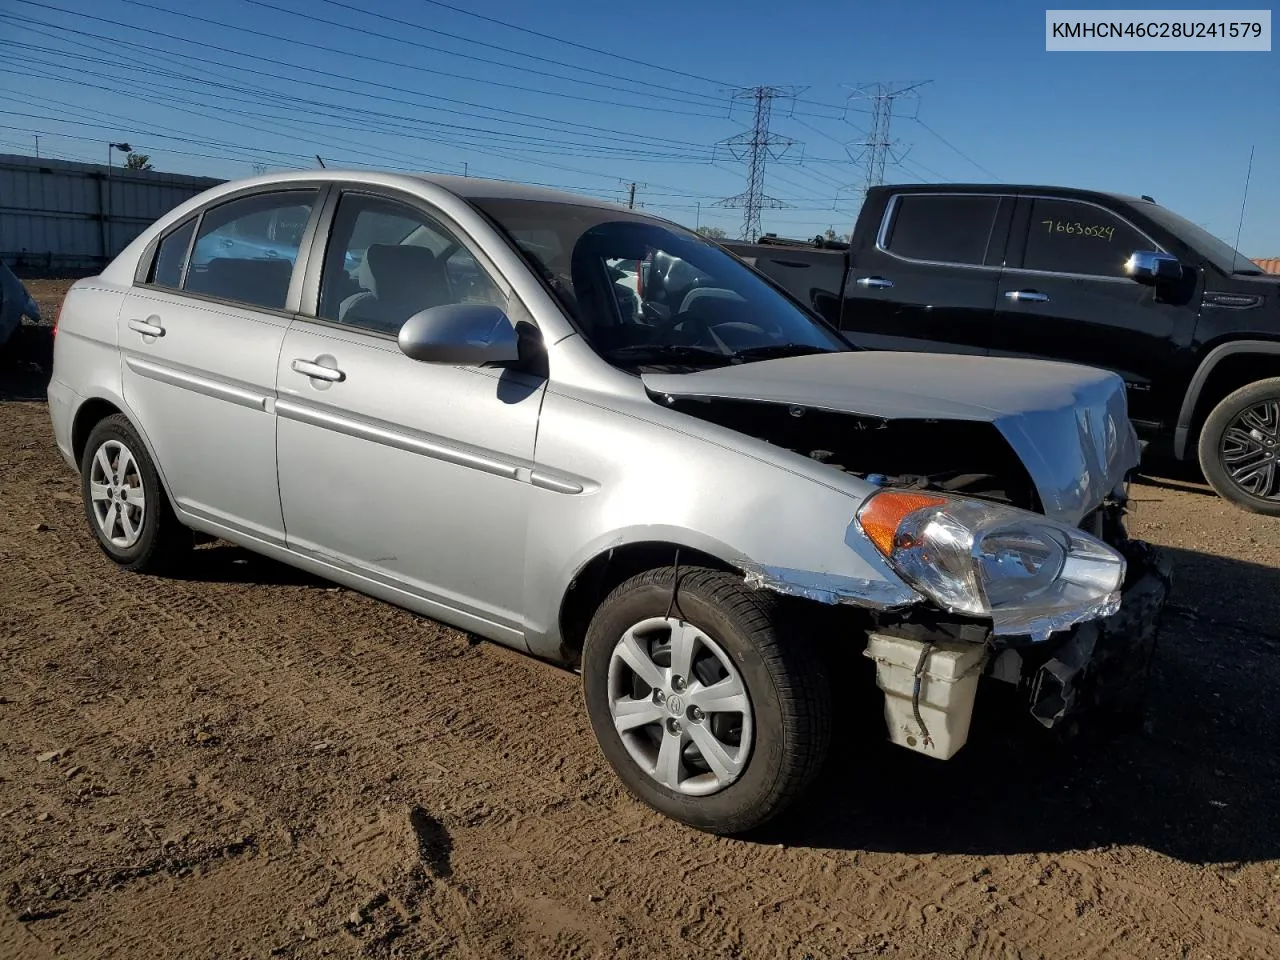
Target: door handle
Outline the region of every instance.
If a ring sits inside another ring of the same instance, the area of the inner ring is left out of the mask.
[[[291,367],[294,371],[314,379],[318,379],[330,382],[341,382],[345,380],[345,373],[338,369],[326,366],[299,358],[292,361]]]
[[[128,324],[129,328],[145,336],[158,337],[164,336],[165,332],[164,328],[158,324],[150,321],[160,319],[157,317],[152,317],[145,320],[129,319]]]
[[[859,278],[855,283],[863,288],[884,289],[893,288],[893,282],[884,278],[875,276]]]
[[[1016,290],[1012,291],[1008,291],[1003,295],[1008,299],[1019,302],[1048,302],[1050,298],[1046,295],[1037,291],[1031,290]]]

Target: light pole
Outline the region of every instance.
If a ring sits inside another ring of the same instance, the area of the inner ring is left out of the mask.
[[[112,142],[108,144],[108,167],[111,168],[112,162],[113,150],[118,150],[122,152],[129,153],[132,149],[130,143],[120,142],[121,143]]]

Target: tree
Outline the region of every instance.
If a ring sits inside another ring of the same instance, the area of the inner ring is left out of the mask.
[[[829,242],[837,241],[846,242],[850,242],[851,238],[851,234],[838,234],[833,228],[829,227],[825,232],[825,237],[823,238]]]
[[[124,169],[131,170],[149,170],[153,169],[149,155],[130,152],[127,156],[124,165]]]
[[[711,225],[702,225],[697,228],[697,233],[706,238],[717,240],[726,238],[727,234],[725,230]]]

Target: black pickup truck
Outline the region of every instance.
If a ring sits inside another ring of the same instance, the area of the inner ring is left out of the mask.
[[[1197,454],[1205,477],[1221,496],[1252,511],[1280,516],[1280,276],[1267,275],[1229,245],[1149,198],[1056,187],[946,184],[875,187],[868,192],[849,244],[765,239],[755,244],[724,242],[729,248],[865,348],[1033,357],[1082,363],[1116,371],[1128,385],[1130,417],[1152,451],[1185,459]]]

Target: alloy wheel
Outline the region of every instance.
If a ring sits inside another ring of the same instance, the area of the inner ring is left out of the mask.
[[[1219,455],[1223,468],[1232,484],[1245,493],[1257,498],[1280,501],[1280,402],[1277,398],[1252,405],[1240,412],[1225,429],[1219,444]]]
[[[114,546],[126,549],[136,544],[142,533],[145,518],[146,502],[141,474],[135,457],[123,443],[115,439],[108,439],[99,446],[92,460],[89,481],[89,490],[94,516],[102,535]]]

